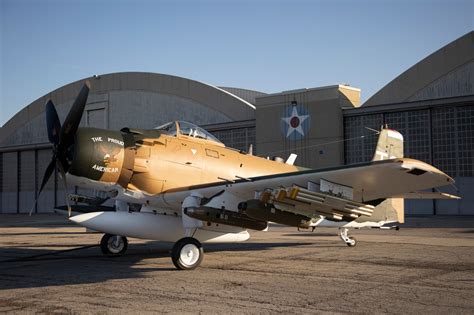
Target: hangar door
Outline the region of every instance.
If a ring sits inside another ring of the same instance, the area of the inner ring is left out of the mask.
[[[95,104],[94,108],[90,109],[86,109],[86,126],[89,127],[99,128],[106,129],[107,125],[106,104],[103,104],[101,107],[100,104]]]
[[[17,188],[18,184],[17,177],[17,152],[10,152],[6,153],[1,153],[1,185],[1,213],[17,213]]]

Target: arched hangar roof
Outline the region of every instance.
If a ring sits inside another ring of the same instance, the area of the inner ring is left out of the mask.
[[[365,102],[362,106],[369,106],[381,104],[398,103],[450,97],[470,95],[474,94],[474,31],[472,31],[452,42],[433,53],[410,68],[397,77],[376,93]]]
[[[86,110],[99,108],[105,110],[104,127],[112,129],[119,129],[123,127],[152,128],[167,121],[181,119],[192,121],[197,124],[210,124],[253,119],[255,107],[249,102],[223,89],[197,81],[175,76],[155,73],[133,72],[124,72],[100,75],[82,79],[59,88],[39,98],[21,110],[0,129],[0,146],[47,142],[45,123],[44,106],[47,100],[51,99],[56,106],[61,121],[63,121],[84,81],[89,80],[91,84],[91,89],[87,103]]]
[[[269,94],[263,92],[247,89],[238,88],[232,87],[220,87],[220,88],[233,94],[241,98],[254,105],[256,104],[256,98],[259,97],[264,96]]]

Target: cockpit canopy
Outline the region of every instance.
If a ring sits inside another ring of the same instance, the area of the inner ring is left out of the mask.
[[[184,135],[190,137],[201,139],[208,140],[219,143],[220,144],[224,144],[211,134],[204,129],[194,124],[184,121],[173,121],[175,122],[170,122],[163,125],[155,128],[156,129],[170,136],[176,136],[178,132],[180,135]]]

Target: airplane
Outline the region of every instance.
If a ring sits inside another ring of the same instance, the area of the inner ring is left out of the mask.
[[[66,201],[68,206],[60,208],[68,211],[70,220],[89,229],[104,233],[101,242],[101,251],[108,256],[121,256],[127,251],[129,237],[174,243],[171,253],[172,262],[178,270],[190,270],[199,266],[204,256],[202,243],[242,242],[250,238],[249,230],[266,231],[270,222],[305,229],[321,226],[339,226],[339,237],[350,247],[356,246],[356,240],[348,234],[348,228],[374,227],[385,228],[388,224],[404,222],[403,208],[393,202],[398,198],[455,199],[459,197],[427,189],[454,184],[454,180],[438,169],[424,162],[403,156],[403,137],[399,132],[386,128],[381,128],[373,160],[369,162],[314,170],[293,165],[296,156],[292,154],[286,161],[255,156],[250,153],[229,148],[207,131],[189,122],[174,121],[153,129],[140,129],[124,128],[119,131],[79,127],[90,89],[90,83],[86,80],[62,126],[52,100],[47,101],[45,107],[48,137],[53,146],[52,160],[46,169],[35,204],[54,170],[58,170],[67,190],[68,184],[103,192],[105,197],[72,195]],[[110,199],[114,200],[114,207],[103,204]],[[77,202],[71,206],[69,200]]]

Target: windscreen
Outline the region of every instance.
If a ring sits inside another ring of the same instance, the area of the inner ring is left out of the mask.
[[[218,140],[218,139],[208,132],[202,128],[199,127],[191,123],[183,121],[178,121],[179,125],[180,133],[187,136],[203,139],[210,140],[218,143],[222,143],[222,142]]]
[[[173,122],[170,122],[155,128],[157,130],[159,130],[164,133],[171,136],[176,136],[176,124],[173,120]]]

